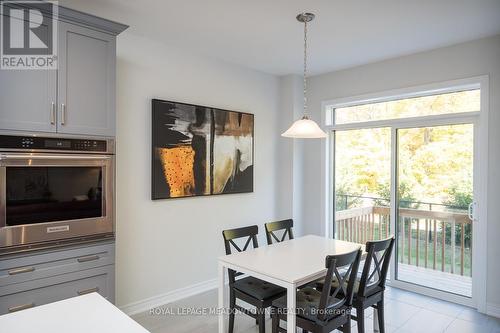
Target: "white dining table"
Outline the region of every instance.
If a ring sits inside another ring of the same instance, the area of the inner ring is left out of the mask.
[[[296,294],[297,288],[322,277],[326,275],[325,260],[326,256],[347,253],[355,250],[361,246],[355,243],[338,240],[312,235],[307,235],[271,245],[219,257],[218,262],[218,293],[219,333],[226,333],[226,318],[227,308],[225,304],[227,291],[226,276],[226,269],[232,269],[277,285],[287,289],[287,331],[296,333]],[[378,320],[374,310],[374,331],[378,333]]]

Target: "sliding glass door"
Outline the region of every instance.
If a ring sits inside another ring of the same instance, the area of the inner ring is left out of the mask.
[[[397,133],[397,241],[396,279],[406,282],[468,297],[472,297],[472,221],[468,213],[469,207],[473,204],[474,124],[465,124],[396,129]]]
[[[474,203],[477,154],[476,143],[477,127],[480,105],[480,89],[471,89],[384,101],[331,109],[332,124],[333,234],[336,239],[360,243],[395,236],[396,243],[389,281],[396,286],[467,304],[472,304],[473,290],[473,225],[477,222],[472,217]]]

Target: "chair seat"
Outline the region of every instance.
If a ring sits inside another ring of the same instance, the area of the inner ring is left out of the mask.
[[[313,288],[309,287],[305,287],[297,291],[296,300],[297,312],[297,316],[310,320],[314,322],[319,322],[318,315],[319,304],[321,296],[321,292]],[[278,310],[285,310],[287,307],[287,299],[286,295],[277,299],[272,302],[272,306]],[[342,310],[346,310],[349,308],[346,306],[342,306],[326,316],[325,321],[327,321],[339,316],[339,314]]]
[[[250,276],[236,280],[232,286],[236,289],[248,295],[261,300],[266,300],[280,295],[286,293],[286,289],[259,279]]]

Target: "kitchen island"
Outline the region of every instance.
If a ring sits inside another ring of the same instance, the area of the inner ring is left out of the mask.
[[[133,333],[147,333],[149,332],[97,293],[92,293],[36,307],[0,316],[0,327],[2,332],[15,333],[37,332],[38,333],[86,333],[90,332],[95,333],[102,333],[122,332]]]

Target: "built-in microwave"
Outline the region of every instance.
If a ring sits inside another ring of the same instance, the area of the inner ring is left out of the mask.
[[[114,231],[114,141],[109,139],[101,140],[90,139],[5,135],[0,135],[0,252],[7,252],[11,249],[16,249],[69,240],[77,240],[100,235],[112,235]]]

